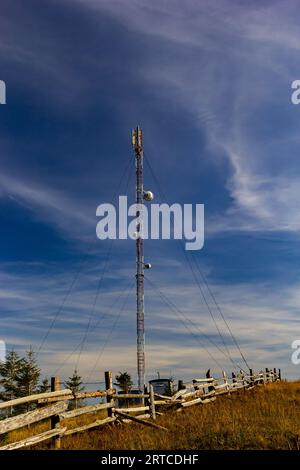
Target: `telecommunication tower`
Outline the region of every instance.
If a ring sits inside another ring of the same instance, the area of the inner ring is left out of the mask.
[[[138,127],[132,131],[132,144],[134,149],[135,155],[136,181],[136,266],[136,313],[137,335],[137,362],[138,388],[140,392],[144,393],[145,379],[145,337],[144,314],[144,270],[151,268],[151,264],[145,264],[144,259],[144,235],[143,231],[144,227],[144,223],[143,204],[144,200],[149,201],[153,201],[153,193],[149,191],[144,191],[143,186],[143,146],[142,131],[140,127]]]

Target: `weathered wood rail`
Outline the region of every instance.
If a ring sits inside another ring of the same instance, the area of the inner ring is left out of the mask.
[[[13,450],[31,446],[50,439],[54,448],[59,449],[62,437],[82,432],[116,422],[127,423],[135,422],[165,431],[167,429],[155,423],[156,416],[163,414],[160,408],[175,409],[179,412],[189,407],[207,404],[217,399],[219,395],[230,394],[242,390],[249,390],[267,383],[281,381],[281,371],[274,369],[266,369],[255,374],[251,369],[248,374],[242,373],[234,374],[229,379],[224,371],[222,378],[212,378],[208,370],[206,378],[196,378],[190,383],[178,382],[178,391],[171,396],[164,395],[156,393],[152,385],[149,385],[149,392],[141,394],[129,393],[117,394],[113,387],[111,371],[105,373],[106,390],[102,391],[80,392],[75,395],[68,389],[60,390],[60,382],[58,376],[51,379],[51,392],[37,394],[0,403],[0,411],[7,409],[13,410],[20,405],[37,403],[37,408],[31,411],[0,420],[0,436],[23,427],[31,425],[40,421],[50,419],[51,429],[20,441],[3,445],[0,450]],[[70,428],[67,421],[79,416],[92,415],[100,411],[106,412],[107,416],[84,425]],[[68,411],[68,402],[73,400],[77,401],[86,398],[101,398],[107,401],[92,405],[84,406]],[[141,405],[129,406],[127,401],[141,399]],[[126,407],[120,407],[121,400],[126,400]]]

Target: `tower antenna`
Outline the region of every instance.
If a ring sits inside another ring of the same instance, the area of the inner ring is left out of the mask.
[[[138,126],[136,129],[132,130],[132,143],[135,154],[136,178],[136,311],[137,333],[137,362],[138,388],[140,392],[144,393],[145,381],[145,337],[144,314],[144,268],[149,269],[152,265],[144,263],[144,225],[143,202],[144,200],[149,201],[153,200],[153,195],[150,191],[144,192],[143,185],[143,141],[141,128]]]

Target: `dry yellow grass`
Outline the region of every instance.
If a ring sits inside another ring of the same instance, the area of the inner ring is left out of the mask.
[[[181,413],[169,412],[158,418],[157,422],[168,428],[169,432],[157,430],[133,423],[129,425],[109,425],[76,435],[66,437],[62,439],[62,449],[147,449],[186,449],[190,450],[217,449],[300,449],[300,382],[281,382],[226,396],[220,397],[214,402],[204,406],[200,405],[185,410]],[[32,429],[25,429],[12,433],[9,437],[10,442],[23,438],[27,435],[37,433],[37,426]],[[98,414],[69,422],[67,427],[72,427],[90,422],[101,416]],[[39,426],[38,432],[49,429],[49,424],[45,423]],[[45,444],[38,448],[47,448]]]

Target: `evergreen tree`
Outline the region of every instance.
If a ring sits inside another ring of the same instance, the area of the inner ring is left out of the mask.
[[[132,387],[133,383],[130,375],[126,372],[119,372],[119,375],[115,376],[116,384],[125,394],[129,393]]]
[[[27,352],[25,357],[22,361],[22,366],[17,374],[16,381],[18,389],[17,393],[19,397],[28,396],[39,392],[38,384],[40,376],[40,370],[37,363],[33,349],[30,347],[29,351]],[[26,405],[27,412],[32,406],[30,405]]]
[[[50,383],[48,378],[46,376],[46,379],[45,377],[39,387],[39,393],[45,393],[49,391],[50,391],[51,388]]]
[[[11,400],[19,396],[18,389],[18,376],[24,364],[24,359],[20,358],[20,357],[14,350],[8,352],[6,356],[5,361],[0,363],[0,384],[1,388],[0,397],[1,400],[6,401]]]
[[[80,407],[82,404],[83,400],[78,399],[76,398],[76,394],[84,390],[85,387],[83,386],[82,377],[78,374],[76,369],[75,369],[73,374],[65,383],[66,387],[71,390],[75,398],[70,404],[69,408],[72,409],[77,409],[79,405]]]

